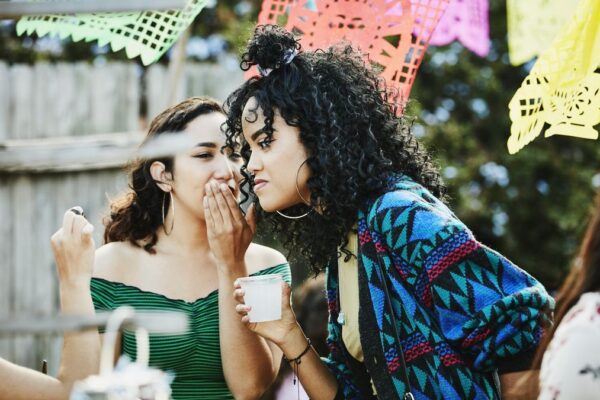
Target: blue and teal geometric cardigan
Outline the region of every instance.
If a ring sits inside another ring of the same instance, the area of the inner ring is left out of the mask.
[[[398,348],[385,301],[382,278],[376,265],[381,265],[388,279],[393,308],[413,394],[418,399],[498,399],[495,371],[501,361],[531,350],[536,347],[545,327],[549,325],[554,302],[540,283],[498,253],[477,242],[470,231],[446,206],[423,187],[404,176],[394,178],[393,188],[370,203],[358,215],[359,304],[360,337],[365,360],[360,372],[343,345],[340,326],[337,321],[339,312],[337,262],[328,266],[327,293],[330,313],[328,343],[331,353],[325,361],[339,383],[338,399],[373,399],[369,378],[373,380],[379,399],[401,399],[406,389],[402,378]]]

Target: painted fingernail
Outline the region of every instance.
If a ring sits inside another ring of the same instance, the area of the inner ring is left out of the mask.
[[[208,200],[206,196],[203,198],[203,203],[205,207],[208,205]]]
[[[221,185],[220,183],[220,190],[224,192],[226,192],[228,189],[227,185],[222,183]]]

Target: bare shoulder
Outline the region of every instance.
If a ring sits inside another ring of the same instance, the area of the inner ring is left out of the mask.
[[[246,253],[245,259],[249,274],[255,273],[264,269],[287,263],[285,256],[280,252],[272,248],[254,243],[251,243]]]
[[[94,277],[101,278],[108,280],[120,282],[125,279],[124,272],[135,270],[135,265],[138,264],[139,256],[139,252],[143,250],[134,246],[127,242],[111,242],[98,248],[95,253],[95,260],[93,274]]]

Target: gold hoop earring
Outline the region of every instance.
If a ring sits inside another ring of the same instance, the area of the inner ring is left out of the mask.
[[[163,229],[165,233],[167,236],[171,234],[173,230],[174,226],[175,212],[175,205],[173,199],[172,192],[169,191],[170,199],[173,217],[169,231],[167,231],[165,223],[165,206],[164,208],[165,202],[166,192],[163,193],[163,200],[161,210],[162,208],[162,221]]]
[[[309,211],[301,215],[297,216],[291,216],[284,214],[276,209],[276,213],[283,217],[287,219],[295,220],[303,218],[310,214],[314,211],[314,207],[310,206],[310,208],[311,207]],[[297,192],[299,196],[304,203],[308,203],[310,205],[310,202],[308,201],[301,195],[298,184],[298,179],[300,170],[304,164],[309,160],[307,159],[301,163],[299,167],[296,175],[295,184]]]

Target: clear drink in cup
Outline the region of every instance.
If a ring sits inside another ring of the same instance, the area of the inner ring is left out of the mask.
[[[264,275],[245,277],[239,279],[240,285],[245,292],[244,297],[245,304],[252,307],[248,314],[250,322],[263,322],[281,319],[282,283],[282,276],[279,274]]]

